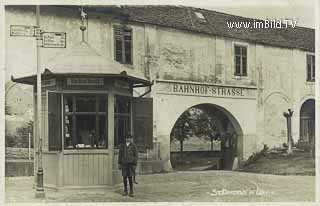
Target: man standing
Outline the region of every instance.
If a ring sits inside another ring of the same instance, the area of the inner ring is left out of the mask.
[[[121,195],[125,196],[128,195],[127,182],[129,179],[129,183],[130,189],[129,196],[132,197],[134,196],[133,191],[133,177],[135,173],[135,169],[137,164],[138,156],[138,152],[137,148],[133,143],[133,138],[131,135],[127,135],[126,138],[125,144],[120,144],[118,163],[119,167],[122,171],[123,180],[124,188],[124,193]]]

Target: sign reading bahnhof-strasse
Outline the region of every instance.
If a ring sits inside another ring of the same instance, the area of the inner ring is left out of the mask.
[[[247,98],[252,99],[256,98],[256,88],[246,87],[223,86],[214,85],[200,84],[187,83],[173,82],[160,81],[156,84],[161,84],[161,89],[158,90],[158,93],[169,94],[178,94],[192,96],[224,97],[235,98]]]

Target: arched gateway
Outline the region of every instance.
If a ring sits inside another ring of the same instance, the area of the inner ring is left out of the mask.
[[[182,163],[179,160],[181,153],[180,148],[185,148],[181,154],[185,153],[188,155],[184,159],[188,164],[214,166],[218,169],[232,169],[233,167],[235,158],[242,154],[242,145],[243,133],[239,123],[232,114],[223,107],[213,104],[199,104],[187,109],[179,118],[175,123],[170,135],[171,140],[171,163],[173,167]],[[189,114],[185,123],[189,129],[181,127],[182,120],[180,118],[185,114]],[[182,142],[176,141],[176,136],[178,137],[184,135],[188,138]],[[185,133],[181,132],[182,129],[187,130],[192,130]],[[180,144],[178,150],[176,142]]]
[[[313,99],[306,99],[308,100],[304,101],[301,107],[300,112],[300,131],[299,146],[303,147],[307,146],[312,145],[314,146],[315,142],[315,100]]]
[[[236,134],[236,148],[230,149],[226,149],[223,151],[229,154],[222,154],[227,160],[226,169],[232,168],[233,160],[236,156],[240,160],[249,156],[256,150],[257,105],[256,92],[256,88],[252,87],[243,87],[223,86],[211,85],[198,83],[176,82],[163,80],[156,82],[154,89],[154,111],[156,126],[154,131],[161,146],[161,157],[165,164],[163,169],[168,170],[172,168],[170,160],[170,134],[177,120],[183,112],[193,107],[197,107],[209,112],[218,114],[218,118],[223,122],[223,132],[230,130]]]

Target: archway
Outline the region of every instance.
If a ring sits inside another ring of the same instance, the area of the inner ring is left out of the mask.
[[[186,109],[176,121],[170,133],[170,159],[173,169],[178,170],[189,170],[197,168],[202,169],[222,169],[231,170],[234,165],[234,161],[236,157],[241,157],[243,145],[242,147],[243,132],[238,122],[231,113],[222,107],[214,104],[199,104]]]
[[[300,111],[300,132],[299,145],[303,147],[309,145],[314,145],[315,143],[315,100],[313,99],[307,99],[302,105]]]

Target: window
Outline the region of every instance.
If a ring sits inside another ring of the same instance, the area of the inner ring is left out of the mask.
[[[126,64],[132,64],[132,31],[130,28],[122,27],[114,27],[114,40],[115,56],[115,60],[121,63]]]
[[[206,20],[204,16],[201,12],[194,12],[197,18],[203,22],[206,22]]]
[[[315,81],[315,56],[310,54],[307,54],[307,81]]]
[[[197,17],[197,18],[204,19],[205,19],[202,13],[200,12],[195,12],[195,13]]]
[[[120,143],[121,144],[125,142],[125,135],[131,133],[131,99],[130,97],[117,95],[115,97],[115,114],[114,119],[115,119],[114,123],[115,133],[114,131],[115,137],[114,142],[115,144],[116,149]]]
[[[234,46],[235,52],[235,60],[234,58],[235,64],[235,76],[247,76],[247,48],[246,46],[242,46],[236,45]]]
[[[102,95],[84,95],[79,94],[75,95],[64,95],[64,142],[65,148],[107,148],[107,97]]]

